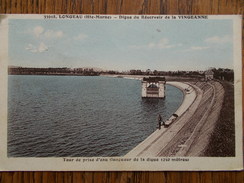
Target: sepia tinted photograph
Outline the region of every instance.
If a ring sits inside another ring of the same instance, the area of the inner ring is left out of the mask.
[[[52,159],[60,159],[61,163],[80,161],[84,163],[92,162],[94,167],[88,170],[107,170],[107,164],[112,163],[111,170],[120,170],[120,168],[113,168],[116,163],[126,163],[121,170],[183,170],[186,165],[191,169],[198,167],[202,169],[218,169],[219,165],[213,166],[192,164],[196,161],[202,162],[210,159],[214,165],[215,159],[226,158],[225,170],[232,159],[236,162],[242,158],[242,145],[241,88],[241,31],[240,27],[241,17],[237,16],[200,16],[116,15],[40,15],[33,16],[29,15],[21,16],[1,16],[0,32],[7,32],[7,53],[1,51],[2,56],[8,54],[3,60],[5,64],[6,95],[6,122],[0,122],[6,126],[4,134],[6,140],[1,147],[6,147],[5,152],[6,159]],[[85,165],[76,166],[69,165],[71,170],[86,170]],[[241,164],[232,167],[240,169]],[[167,167],[165,162],[174,164]],[[108,163],[100,168],[100,163]],[[177,165],[185,161],[185,165]],[[149,166],[145,168],[147,161]],[[48,168],[54,170],[59,170],[54,168]]]

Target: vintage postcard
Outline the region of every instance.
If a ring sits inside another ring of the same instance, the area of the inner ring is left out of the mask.
[[[0,171],[26,171],[126,171],[143,170],[148,171],[177,170],[181,171],[192,170],[243,170],[242,98],[241,15],[223,15],[219,16],[203,15],[80,15],[46,14],[44,15],[0,15],[0,107]]]

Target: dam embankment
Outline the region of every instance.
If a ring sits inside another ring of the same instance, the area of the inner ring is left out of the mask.
[[[219,82],[213,81],[208,82],[197,82],[183,83],[175,86],[183,90],[185,94],[185,97],[183,102],[179,109],[176,112],[179,117],[173,120],[170,125],[166,128],[161,128],[161,130],[157,130],[137,146],[129,152],[126,156],[156,156],[154,157],[161,156],[204,156],[205,151],[208,144],[217,121],[223,104],[224,94],[224,88]],[[190,87],[192,91],[187,93],[186,94],[186,89]],[[169,84],[171,82],[166,82]],[[189,86],[186,88],[187,84]],[[193,93],[195,95],[193,98]]]

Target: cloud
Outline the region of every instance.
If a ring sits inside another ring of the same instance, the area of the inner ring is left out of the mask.
[[[31,44],[27,44],[29,45],[25,48],[27,50],[31,50],[35,47]]]
[[[214,48],[214,45],[212,44],[217,44],[230,43],[232,41],[232,37],[228,35],[224,35],[226,36],[214,36],[206,38],[204,41],[207,46],[193,46],[187,49],[181,51],[185,52],[194,51],[199,51],[209,49],[212,47]]]
[[[77,36],[73,38],[76,40],[82,40],[88,37],[86,34],[81,33]]]
[[[58,31],[49,30],[45,31],[44,36],[47,38],[62,38],[64,34],[62,31]]]
[[[176,46],[177,45],[173,45],[169,44],[169,43],[168,39],[164,38],[160,40],[155,46],[157,48],[163,49],[166,48],[171,48]]]
[[[59,30],[58,31],[50,30],[46,30],[41,26],[37,26],[35,27],[30,31],[32,35],[33,34],[36,38],[40,39],[43,38],[49,38],[47,39],[54,38],[62,38],[64,35],[63,31]]]
[[[43,52],[48,50],[48,47],[42,42],[41,42],[38,48],[39,53],[40,52]]]
[[[43,32],[44,32],[44,28],[41,26],[36,26],[33,30],[34,35],[35,35],[38,39]]]
[[[46,46],[42,41],[39,45],[35,46],[31,44],[28,44],[28,45],[25,49],[33,53],[41,53],[45,51],[48,51],[48,46]]]
[[[168,39],[167,38],[163,38],[161,39],[157,42],[152,42],[146,45],[131,45],[130,48],[135,49],[166,49],[176,47],[182,46],[182,44],[181,43],[177,44],[170,44]]]
[[[232,37],[230,35],[226,35],[221,37],[219,36],[215,36],[207,38],[204,40],[205,42],[210,43],[220,44],[225,43],[232,42]]]
[[[193,46],[188,49],[183,50],[183,52],[194,51],[199,51],[207,49],[209,49],[209,47],[205,46]]]

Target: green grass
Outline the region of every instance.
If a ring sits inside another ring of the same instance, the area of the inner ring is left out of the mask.
[[[231,157],[235,156],[235,130],[234,109],[234,88],[233,84],[229,82],[224,81],[222,82],[225,92],[224,100],[223,102],[223,106],[220,113],[220,116],[216,124],[216,126],[210,139],[210,142],[205,152],[205,156],[216,157]]]

